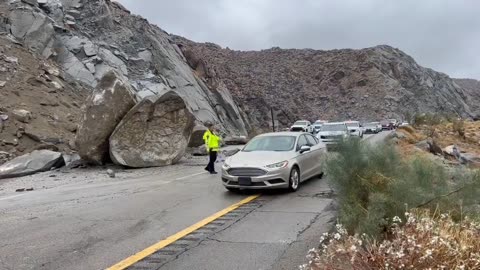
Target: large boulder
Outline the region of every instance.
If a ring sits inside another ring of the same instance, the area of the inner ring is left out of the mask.
[[[185,153],[194,124],[194,117],[187,107],[184,100],[174,91],[170,91],[160,96],[151,96],[146,98],[136,105],[124,118],[114,131],[110,138],[110,155],[113,162],[120,165],[137,168],[170,165],[179,161]]]
[[[78,128],[75,143],[78,149],[78,153],[82,158],[90,163],[99,165],[103,164],[108,158],[109,148],[108,141],[110,136],[122,119],[135,104],[133,92],[129,84],[125,81],[116,73],[112,71],[106,74],[101,80],[92,94],[88,97],[84,114],[83,119]]]
[[[65,163],[61,153],[48,150],[37,150],[30,153],[16,158],[0,166],[0,179],[8,178],[17,177],[34,174],[38,172],[47,171],[53,168],[57,168],[62,167]]]
[[[243,145],[247,143],[248,141],[247,137],[245,136],[229,136],[224,139],[224,143],[227,145]]]
[[[14,37],[22,41],[30,49],[38,53],[47,58],[53,54],[53,46],[55,35],[53,20],[42,13],[29,7],[19,7],[13,10],[12,10],[9,17],[11,32]]]
[[[195,148],[205,144],[204,139],[203,141],[203,136],[207,129],[205,126],[202,125],[198,125],[194,127],[189,141],[188,146],[189,147]]]

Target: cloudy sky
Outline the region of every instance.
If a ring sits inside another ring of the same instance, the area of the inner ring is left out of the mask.
[[[422,65],[448,74],[453,77],[466,77],[480,79],[480,1],[474,0],[294,0],[117,0],[136,14],[140,14],[166,31],[200,42],[208,41],[236,50],[258,50],[276,46],[284,48],[308,48],[319,49],[362,48],[383,44],[387,44],[401,49],[411,55]]]

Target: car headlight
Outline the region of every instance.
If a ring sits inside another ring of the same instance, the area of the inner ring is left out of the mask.
[[[228,170],[230,168],[230,164],[228,163],[230,163],[230,159],[229,158],[225,160],[222,166],[223,169]]]
[[[267,165],[264,167],[271,169],[276,169],[283,168],[287,167],[288,163],[288,161],[283,161],[281,162],[276,163],[268,165]]]

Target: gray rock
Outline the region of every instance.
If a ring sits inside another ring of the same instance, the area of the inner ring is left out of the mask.
[[[18,64],[18,58],[16,57],[5,57],[5,58],[4,60],[9,63]]]
[[[55,33],[52,20],[48,17],[41,13],[28,8],[18,8],[11,11],[9,15],[9,18],[11,26],[11,32],[14,37],[20,40],[30,49],[40,54],[44,57],[47,58],[51,56],[53,52],[54,35]]]
[[[114,72],[109,72],[101,80],[94,91],[88,98],[86,102],[86,109],[78,129],[75,143],[78,149],[78,152],[82,159],[94,164],[103,164],[108,158],[108,139],[117,125],[127,113],[135,104],[133,92],[128,83],[118,74]]]
[[[18,177],[33,174],[38,172],[47,171],[53,168],[58,168],[64,166],[64,161],[61,153],[51,151],[47,150],[38,150],[25,155],[16,158],[0,166],[0,179]]]
[[[201,145],[197,147],[193,148],[192,155],[195,156],[207,156],[208,154],[207,149],[205,144]]]
[[[0,81],[0,87],[4,87],[6,85],[6,81]]]
[[[94,44],[90,42],[89,42],[83,46],[83,48],[85,55],[89,57],[94,56],[97,54],[97,51]]]
[[[187,146],[194,124],[194,118],[183,100],[176,92],[170,91],[158,97],[149,97],[143,100],[133,108],[124,118],[112,134],[110,138],[110,155],[113,162],[120,165],[137,168],[170,165],[179,161],[185,153]]]
[[[243,145],[247,143],[248,141],[247,137],[245,136],[230,136],[228,137],[227,137],[223,140],[226,145]]]
[[[416,142],[416,147],[417,147],[422,150],[427,151],[429,151],[429,145],[427,141],[428,140],[423,140],[421,141],[417,143]]]
[[[37,7],[39,3],[38,4],[37,0],[20,0],[23,2],[33,6]]]
[[[0,165],[5,163],[6,162],[12,158],[10,157],[12,157],[10,153],[2,151],[0,151]]]
[[[108,169],[106,173],[107,173],[107,175],[111,178],[115,178],[115,173],[112,169]]]
[[[65,72],[77,80],[85,83],[90,86],[95,87],[97,83],[96,78],[92,74],[78,58],[71,52],[66,48],[62,48],[58,50],[57,60],[62,66]]]
[[[12,111],[13,117],[17,120],[24,123],[28,123],[31,119],[32,117],[31,112],[23,109],[17,109]]]
[[[203,136],[207,129],[205,126],[201,125],[196,125],[193,129],[192,133],[189,140],[188,147],[198,147],[205,144],[205,143],[203,140]]]

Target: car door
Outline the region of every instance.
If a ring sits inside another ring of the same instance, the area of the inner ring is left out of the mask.
[[[309,176],[310,177],[312,177],[322,172],[322,168],[323,156],[324,152],[326,152],[326,148],[324,144],[323,143],[319,143],[318,139],[311,135],[306,135],[307,140],[311,148],[311,150],[309,154],[309,162],[308,160],[311,170]]]
[[[307,177],[311,170],[311,163],[309,166],[309,153],[310,151],[302,153],[300,153],[300,150],[302,146],[304,146],[308,145],[308,142],[305,136],[306,135],[300,135],[298,140],[297,143],[297,149],[296,147],[298,166],[299,164],[301,177],[302,181],[305,177]]]

